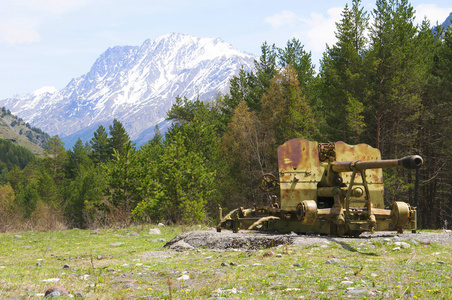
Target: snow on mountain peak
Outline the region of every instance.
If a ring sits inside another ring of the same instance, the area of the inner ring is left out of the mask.
[[[247,70],[253,69],[255,57],[238,50],[218,38],[203,38],[177,33],[171,33],[152,40],[148,39],[140,46],[117,46],[109,48],[102,53],[87,73],[78,78],[72,79],[64,89],[56,93],[56,88],[44,87],[36,91],[28,98],[0,100],[0,105],[13,106],[12,112],[31,124],[42,129],[52,135],[57,134],[65,141],[72,138],[71,144],[79,137],[86,140],[92,137],[92,133],[100,125],[108,125],[115,118],[122,122],[132,139],[136,140],[138,144],[146,142],[153,133],[154,126],[164,117],[177,96],[193,99],[198,97],[202,100],[213,99],[218,92],[224,93],[228,91],[230,78],[238,73],[242,66]]]
[[[57,93],[58,91],[59,90],[55,87],[51,86],[44,86],[38,89],[33,92],[33,96],[39,96],[46,93],[53,94]]]

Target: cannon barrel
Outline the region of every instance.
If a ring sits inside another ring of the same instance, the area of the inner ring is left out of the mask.
[[[420,168],[423,164],[423,160],[421,156],[417,155],[412,155],[414,156],[409,156],[399,159],[386,160],[364,161],[358,161],[334,162],[332,165],[332,170],[335,172],[343,172],[362,171],[367,169],[390,168],[398,168],[415,169]]]

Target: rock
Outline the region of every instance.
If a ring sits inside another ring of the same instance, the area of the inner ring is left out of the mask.
[[[416,246],[420,244],[415,240],[413,239],[410,239],[409,242],[410,243]]]
[[[236,263],[232,262],[228,263],[232,266],[236,266]]]
[[[135,232],[133,232],[129,235],[134,236],[139,236],[139,233]]]
[[[263,257],[270,257],[275,255],[275,253],[273,251],[269,250],[267,251],[263,254]]]
[[[153,242],[166,242],[166,240],[162,238],[157,239],[153,240]]]
[[[367,291],[366,289],[358,289],[350,288],[346,289],[346,291],[347,294],[356,295],[364,293],[368,292]]]
[[[339,268],[345,268],[343,269],[351,268],[351,266],[347,265],[339,265]]]
[[[340,263],[341,261],[340,259],[334,258],[330,258],[332,259],[328,259],[326,262],[326,264],[333,264]]]
[[[410,244],[406,243],[407,242],[402,242],[401,244],[401,248],[404,249],[410,248],[411,247]]]
[[[282,257],[282,254],[279,253],[274,256],[276,257]]]
[[[97,230],[94,231],[89,234],[92,235],[97,235],[101,233]]]
[[[149,229],[149,230],[148,234],[152,235],[156,234],[154,235],[160,235],[161,233],[160,229],[156,228],[152,228],[154,229]]]
[[[393,251],[400,251],[401,249],[401,247],[396,247],[391,250]]]
[[[41,267],[41,263],[39,262],[37,262],[36,265],[37,267]]]
[[[221,266],[227,266],[230,264],[225,263],[227,262],[223,262],[222,261]]]
[[[160,227],[164,227],[166,226],[162,223],[158,223],[158,225],[156,226]]]
[[[45,298],[58,297],[63,296],[67,296],[68,294],[68,293],[63,287],[57,286],[53,286],[51,287],[45,291]]]
[[[183,275],[180,277],[175,280],[182,281],[189,280],[190,279],[189,275],[185,275],[187,274]]]
[[[387,238],[383,238],[382,241],[386,243],[392,242],[391,241],[391,239]]]
[[[55,291],[50,293],[49,293],[43,298],[51,298],[56,297],[54,298],[59,298],[61,295],[59,291]]]
[[[126,283],[125,285],[124,283],[123,289],[130,289],[134,288],[134,285],[131,283]]]
[[[342,285],[349,285],[353,284],[353,281],[345,280],[340,283]]]
[[[83,298],[83,295],[79,292],[77,292],[74,294],[75,298]]]
[[[67,264],[64,264],[63,269],[67,269],[66,270],[70,268],[71,267]]]
[[[44,282],[57,282],[61,279],[57,278],[51,278],[42,280]]]
[[[219,288],[216,290],[212,292],[215,294],[237,294],[238,290],[236,288],[228,289],[222,290],[224,289]]]
[[[293,266],[296,267],[301,267],[301,263],[294,263]]]
[[[393,239],[395,241],[399,241],[402,239],[398,236],[394,236]]]
[[[169,248],[175,250],[187,250],[194,249],[194,247],[187,243],[182,240],[179,241],[171,245]]]
[[[20,235],[14,235],[15,238],[22,238],[22,236]]]
[[[118,246],[126,244],[122,242],[118,242],[110,244],[112,246]]]

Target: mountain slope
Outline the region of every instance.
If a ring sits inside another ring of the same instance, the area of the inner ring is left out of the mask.
[[[452,11],[443,23],[442,22],[442,26],[445,30],[448,26],[451,26],[452,16]]]
[[[39,129],[31,127],[28,123],[26,123],[22,120],[12,115],[10,111],[9,111],[3,107],[1,110],[0,121],[0,139],[9,140],[14,144],[25,148],[30,151],[34,154],[39,155],[43,155],[44,151],[43,147],[44,147],[50,138],[49,135],[43,132]]]
[[[100,124],[107,126],[115,118],[122,122],[132,139],[139,144],[145,143],[150,137],[151,133],[143,134],[163,120],[167,111],[175,100],[176,96],[186,97],[192,99],[198,97],[202,100],[213,99],[218,92],[225,93],[228,89],[229,79],[239,71],[242,66],[248,71],[253,67],[254,57],[235,49],[230,45],[218,39],[192,37],[194,36],[173,33],[154,40],[147,40],[140,46],[117,46],[106,50],[96,61],[88,73],[70,81],[68,85],[60,91],[41,89],[34,93],[1,100],[0,103],[28,122],[52,135],[57,134],[68,144],[73,144],[78,137],[86,140],[92,137],[92,133]]]

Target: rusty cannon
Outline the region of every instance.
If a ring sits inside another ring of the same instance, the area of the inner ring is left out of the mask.
[[[366,231],[391,231],[416,230],[416,210],[404,201],[395,201],[386,208],[384,204],[383,168],[395,168],[418,169],[424,164],[420,155],[409,156],[401,159],[381,160],[381,151],[366,144],[350,145],[343,142],[321,143],[300,139],[292,139],[278,147],[278,178],[272,174],[264,174],[259,181],[259,186],[264,192],[280,191],[279,195],[272,194],[270,203],[267,207],[237,208],[223,217],[221,207],[218,208],[217,215],[218,220],[217,231],[229,229],[235,232],[242,229],[267,231],[285,233],[289,232],[304,233],[310,232],[334,235],[351,235],[356,236]]]

